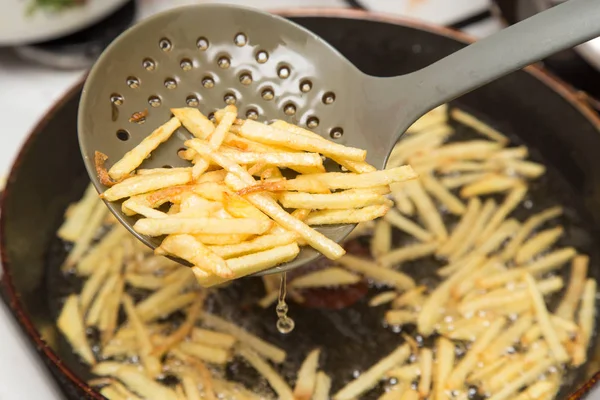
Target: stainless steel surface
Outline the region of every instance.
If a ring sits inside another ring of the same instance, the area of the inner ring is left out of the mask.
[[[242,115],[252,110],[258,112],[260,120],[282,119],[304,126],[311,116],[319,119],[319,126],[313,130],[340,143],[366,149],[368,153],[367,161],[380,168],[384,166],[390,151],[405,129],[427,111],[506,74],[561,50],[583,42],[600,34],[600,4],[595,0],[571,0],[469,46],[419,71],[400,77],[382,78],[365,75],[333,48],[314,34],[280,17],[247,8],[219,5],[200,5],[176,9],[148,19],[120,36],[105,52],[92,70],[84,88],[79,115],[79,140],[88,172],[99,191],[105,190],[95,174],[94,151],[101,151],[109,156],[110,165],[171,116],[169,108],[186,106],[190,98],[198,98],[200,110],[207,114],[224,105],[233,95]],[[188,135],[181,131],[164,144],[144,163],[143,167],[182,166],[187,164],[176,155]],[[149,246],[156,247],[160,240],[139,235],[131,228],[136,219],[122,215],[119,203],[110,203],[109,207],[127,228]],[[278,272],[299,266],[319,256],[314,250],[305,248],[296,260],[271,271]],[[331,226],[319,229],[338,243],[351,231],[352,226]],[[144,109],[150,110],[145,124],[128,123],[129,116]],[[271,101],[260,96],[265,88],[272,88],[276,96]],[[153,95],[161,98],[161,107],[151,108],[147,102]],[[250,73],[253,81],[249,86],[240,82],[240,75]],[[312,88],[307,94],[300,90],[302,81],[312,82]],[[322,100],[327,92],[335,93],[335,102],[328,104]],[[112,104],[110,99],[116,94],[124,97],[121,105]],[[234,41],[241,33],[248,39],[240,46]],[[127,141],[118,139],[117,131],[128,131]],[[143,66],[148,58],[156,65],[151,69]],[[284,112],[291,104],[296,111],[292,114]],[[215,85],[201,85],[209,77]],[[189,60],[194,68],[182,68]],[[344,135],[331,135],[341,129]]]

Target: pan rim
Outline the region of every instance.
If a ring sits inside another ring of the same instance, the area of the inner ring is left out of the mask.
[[[87,75],[75,84],[61,96],[35,125],[20,148],[10,168],[5,189],[0,196],[0,264],[1,268],[0,291],[13,316],[36,347],[46,357],[45,364],[49,360],[65,377],[91,398],[101,400],[105,398],[95,390],[64,364],[51,347],[43,340],[20,301],[12,280],[10,261],[6,249],[5,227],[7,198],[10,194],[15,171],[19,168],[23,158],[37,136],[41,134],[56,112],[79,91],[83,88]],[[353,9],[317,8],[297,8],[299,9],[269,10],[275,14],[286,18],[301,17],[326,17],[368,21],[392,24],[425,31],[431,33],[441,35],[465,44],[469,44],[476,40],[472,36],[452,29],[402,17]],[[552,90],[583,115],[596,129],[600,134],[600,116],[582,98],[587,95],[573,87],[539,65],[530,65],[523,70]],[[600,371],[572,395],[575,399],[580,398],[593,389],[600,377]]]

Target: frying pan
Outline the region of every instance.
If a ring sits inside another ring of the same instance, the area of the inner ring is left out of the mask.
[[[76,131],[77,106],[82,87],[78,84],[42,120],[25,144],[14,164],[0,206],[0,238],[1,260],[5,270],[0,285],[2,293],[13,313],[55,377],[59,380],[69,398],[103,398],[85,383],[90,374],[78,361],[55,328],[55,321],[60,305],[57,299],[72,291],[79,281],[56,273],[66,250],[54,237],[68,203],[79,198],[88,180],[79,152]],[[455,104],[530,147],[533,160],[544,162],[548,167],[547,177],[532,187],[531,203],[534,211],[550,204],[562,203],[567,210],[563,224],[568,228],[562,245],[576,245],[578,249],[591,255],[593,275],[598,278],[600,226],[600,160],[595,149],[600,149],[600,118],[585,105],[578,101],[573,91],[539,68],[529,67],[458,99]],[[354,288],[359,295],[353,305],[340,310],[291,306],[290,311],[297,323],[296,331],[287,337],[275,333],[273,310],[259,311],[247,305],[251,299],[261,295],[257,280],[247,279],[231,285],[221,296],[210,301],[210,308],[226,310],[232,304],[243,305],[232,312],[239,322],[285,348],[294,348],[284,369],[284,374],[297,368],[308,347],[319,344],[328,349],[324,362],[327,372],[333,371],[334,380],[349,379],[354,369],[365,368],[389,352],[398,339],[395,333],[382,329],[368,329],[381,321],[381,312],[367,308],[365,298],[360,299],[361,288]],[[458,33],[413,22],[357,11],[302,10],[282,13],[326,39],[366,73],[383,76],[404,74],[425,66],[465,46],[469,39]],[[597,371],[592,360],[589,371],[580,370],[573,373],[560,398],[564,398]],[[227,373],[249,384],[260,381],[250,368],[238,365]],[[575,398],[579,398],[595,384],[592,378]],[[416,265],[414,270],[424,270],[426,265]]]

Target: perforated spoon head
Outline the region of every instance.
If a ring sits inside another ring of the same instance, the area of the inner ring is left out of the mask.
[[[106,190],[97,177],[93,153],[100,151],[108,156],[108,168],[156,128],[171,118],[171,108],[196,107],[207,116],[228,104],[236,104],[241,116],[267,122],[278,118],[307,128],[336,142],[372,151],[378,145],[368,135],[379,128],[368,121],[356,119],[363,105],[358,99],[362,99],[363,75],[331,46],[309,31],[283,18],[251,9],[225,5],[198,5],[174,9],[148,19],[126,31],[106,49],[91,71],[84,87],[79,110],[79,140],[86,167],[93,183],[100,192]],[[178,152],[191,135],[182,127],[166,142],[160,145],[140,168],[181,167],[190,164],[178,156]],[[147,245],[156,248],[163,239],[140,235],[131,228],[137,219],[123,214],[120,202],[108,202],[108,207],[131,232]],[[270,273],[288,270],[315,259],[320,254],[305,245],[299,256],[293,261],[275,268]],[[336,242],[342,241],[355,225],[319,226],[319,231]],[[387,148],[370,155],[369,161],[381,168]],[[132,115],[146,110],[147,115],[142,122],[129,122]],[[326,170],[340,172],[340,167],[333,163],[326,163]]]

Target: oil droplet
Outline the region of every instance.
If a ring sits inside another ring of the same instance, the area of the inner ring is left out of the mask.
[[[223,56],[219,58],[217,62],[218,66],[222,69],[226,69],[230,67],[230,59],[227,57]]]
[[[339,127],[334,127],[336,128],[332,128],[330,132],[330,137],[334,139],[340,139],[343,135],[343,129]]]
[[[241,74],[239,79],[240,81],[243,85],[248,85],[252,83],[252,77],[250,73],[244,73],[242,74]]]
[[[263,99],[268,101],[273,99],[274,97],[274,93],[272,89],[268,88],[267,88],[262,91],[261,96]]]
[[[159,46],[161,49],[162,50],[166,52],[171,50],[172,46],[172,44],[170,40],[166,38],[162,38],[159,42]]]
[[[335,100],[335,94],[332,92],[328,92],[324,94],[322,98],[322,102],[327,105],[332,104]]]
[[[140,84],[139,79],[138,79],[134,77],[128,77],[126,81],[126,83],[130,88],[134,89],[138,88]]]
[[[228,105],[235,105],[235,104],[237,100],[235,95],[231,93],[227,93],[224,97],[224,102]]]
[[[290,68],[286,66],[283,66],[278,69],[278,75],[281,79],[285,79],[289,77],[290,75]]]
[[[161,104],[161,99],[157,96],[150,96],[148,99],[148,103],[153,107],[159,107]]]
[[[180,63],[180,66],[183,71],[189,71],[193,68],[193,64],[191,60],[187,59],[182,59]]]
[[[283,334],[287,334],[291,332],[294,328],[295,324],[293,320],[287,316],[288,308],[285,299],[287,292],[287,285],[286,272],[281,273],[280,280],[280,285],[279,292],[278,303],[276,307],[276,311],[278,318],[276,326],[279,332]]]
[[[122,98],[124,97],[119,94],[113,94],[110,96],[110,100],[113,104],[118,106],[123,104],[124,99]]]
[[[199,50],[204,51],[208,49],[209,45],[209,40],[204,37],[200,37],[197,41],[197,46]]]
[[[261,64],[263,64],[267,62],[269,58],[269,56],[267,52],[263,50],[259,51],[258,51],[256,55],[256,61]]]
[[[312,82],[308,80],[305,80],[300,83],[300,88],[301,92],[305,93],[309,92],[312,88]]]
[[[196,107],[199,105],[199,101],[197,97],[195,96],[188,96],[186,100],[186,104],[191,107]]]
[[[289,116],[291,116],[295,114],[296,112],[296,106],[290,103],[284,106],[284,113]]]
[[[147,58],[143,60],[142,64],[143,68],[147,70],[147,71],[151,71],[155,70],[156,65],[154,61],[155,60],[149,59],[151,58]]]
[[[311,129],[317,128],[319,124],[319,119],[316,117],[309,117],[307,121],[307,127]]]
[[[248,109],[246,113],[246,117],[249,119],[256,120],[258,119],[258,112],[256,109],[250,108],[252,109]]]
[[[205,88],[213,88],[215,83],[213,79],[210,77],[204,77],[202,81],[202,86]]]
[[[241,47],[247,44],[247,38],[245,34],[240,32],[241,33],[237,33],[234,38],[234,42],[236,46]]]
[[[164,86],[168,89],[173,89],[177,88],[177,82],[172,78],[167,78],[164,83]]]

